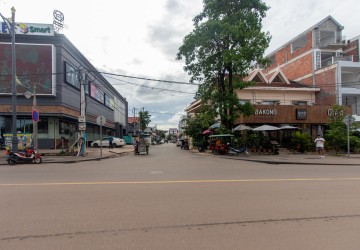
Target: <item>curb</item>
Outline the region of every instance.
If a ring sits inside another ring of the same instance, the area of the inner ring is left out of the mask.
[[[333,166],[337,165],[344,166],[360,166],[360,163],[335,163],[315,162],[301,162],[289,161],[269,160],[255,159],[250,156],[245,158],[245,157],[242,158],[234,156],[218,155],[214,155],[210,152],[199,152],[196,150],[190,150],[191,152],[199,155],[216,157],[219,158],[231,160],[238,160],[245,161],[256,162],[274,165],[287,165],[285,164],[292,165],[310,165],[308,164],[317,165],[326,165]]]
[[[64,163],[71,164],[80,162],[93,161],[100,161],[106,159],[114,158],[119,157],[122,155],[131,153],[132,151],[119,152],[109,151],[113,154],[112,155],[100,157],[93,157],[89,158],[78,156],[71,156],[73,157],[77,157],[79,158],[68,160],[70,159],[66,159],[67,156],[56,156],[56,159],[52,160],[51,159],[53,155],[42,154],[43,158],[43,159],[42,163],[51,164],[59,164]],[[6,158],[4,158],[5,163],[0,163],[0,165],[8,165]],[[22,165],[28,164],[32,164],[30,163],[18,163]]]

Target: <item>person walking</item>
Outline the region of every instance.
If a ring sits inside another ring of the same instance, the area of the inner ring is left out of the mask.
[[[324,152],[324,147],[325,139],[323,138],[318,134],[317,137],[314,142],[315,142],[316,146],[316,151],[318,152],[319,158],[323,158],[325,157]]]
[[[109,149],[113,149],[113,137],[110,135],[108,139],[109,141]]]

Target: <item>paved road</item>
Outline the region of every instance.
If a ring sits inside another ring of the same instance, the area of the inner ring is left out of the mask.
[[[358,192],[360,188],[360,167],[355,165],[344,166],[328,165],[272,165],[256,162],[220,158],[181,150],[172,144],[151,146],[150,155],[135,156],[131,154],[99,161],[64,164],[20,165],[14,167],[0,166],[0,249],[358,249],[360,244],[358,233],[360,226],[360,204]]]

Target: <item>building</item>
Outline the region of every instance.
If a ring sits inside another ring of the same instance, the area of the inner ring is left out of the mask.
[[[359,115],[360,109],[360,89],[359,36],[346,41],[342,33],[343,27],[333,17],[329,16],[300,34],[267,56],[270,62],[268,65],[252,70],[244,80],[256,82],[254,86],[235,91],[241,103],[248,101],[254,105],[256,110],[255,114],[249,117],[239,117],[236,123],[240,124],[244,123],[253,127],[265,124],[269,124],[278,126],[285,125],[293,125],[298,127],[314,136],[320,127],[321,128],[327,123],[330,116],[338,115],[331,109],[334,104],[346,106],[345,114]],[[197,99],[187,107],[185,111],[192,115],[200,111],[201,102]]]
[[[128,117],[128,134],[132,136],[135,136],[139,134],[140,132],[140,117]]]
[[[128,104],[126,100],[97,70],[75,46],[64,35],[55,33],[53,25],[45,24],[17,23],[16,31],[16,63],[18,83],[17,88],[17,131],[30,136],[33,131],[32,110],[33,98],[28,99],[23,95],[27,90],[34,94],[34,90],[36,90],[37,109],[40,115],[38,123],[38,148],[59,148],[63,138],[69,146],[76,138],[79,129],[86,129],[86,137],[88,142],[99,139],[100,129],[96,119],[100,116],[107,118],[101,134],[106,135],[111,134],[121,138],[127,131]],[[11,132],[12,117],[11,96],[12,91],[11,78],[11,49],[10,38],[5,25],[0,23],[0,66],[1,70],[0,81],[0,123],[1,135]],[[79,127],[80,105],[80,85],[84,83],[86,96],[85,100],[86,118],[86,127]],[[37,30],[37,33],[29,33],[28,30]],[[81,76],[79,69],[86,73]]]
[[[360,112],[360,87],[359,83],[360,79],[359,46],[359,36],[350,40],[346,40],[343,32],[344,27],[337,22],[333,17],[328,16],[308,29],[289,41],[279,48],[268,55],[267,57],[271,62],[263,71],[264,75],[269,75],[281,69],[285,76],[289,79],[310,86],[315,86],[322,90],[316,94],[316,104],[321,105],[330,105],[337,104],[351,107],[353,115],[359,116]]]

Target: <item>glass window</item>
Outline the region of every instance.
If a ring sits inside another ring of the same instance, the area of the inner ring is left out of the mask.
[[[48,134],[48,119],[46,118],[42,118],[44,119],[40,119],[38,122],[38,133],[43,133]]]

